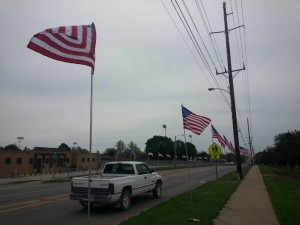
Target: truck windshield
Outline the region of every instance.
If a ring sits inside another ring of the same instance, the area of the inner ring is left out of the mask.
[[[134,174],[134,170],[132,165],[130,164],[124,164],[119,163],[115,164],[107,164],[104,169],[103,173],[112,174]]]

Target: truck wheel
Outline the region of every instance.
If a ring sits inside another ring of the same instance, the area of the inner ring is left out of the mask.
[[[157,199],[161,197],[161,193],[162,189],[161,190],[162,187],[161,182],[157,182],[154,190],[152,191],[153,195],[154,198]]]
[[[122,194],[120,198],[120,210],[124,211],[128,209],[129,209],[131,202],[131,195],[129,190],[123,190]]]

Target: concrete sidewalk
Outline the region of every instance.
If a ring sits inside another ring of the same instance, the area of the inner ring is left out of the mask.
[[[222,210],[220,214],[214,221],[214,225],[279,225],[278,219],[275,214],[269,197],[264,184],[263,179],[258,166],[253,166],[247,175],[241,183],[234,194],[231,197],[225,206]]]

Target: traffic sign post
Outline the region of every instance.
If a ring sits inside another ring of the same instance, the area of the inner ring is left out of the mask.
[[[218,176],[217,163],[217,159],[220,159],[220,155],[222,154],[222,150],[220,146],[213,142],[213,144],[208,148],[210,156],[212,157],[210,158],[215,160],[216,176],[217,182],[218,180]]]

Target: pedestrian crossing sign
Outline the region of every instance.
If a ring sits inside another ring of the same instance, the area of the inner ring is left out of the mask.
[[[220,155],[222,154],[222,150],[220,146],[213,142],[213,144],[208,148],[210,156],[211,156],[211,159],[220,159]]]

